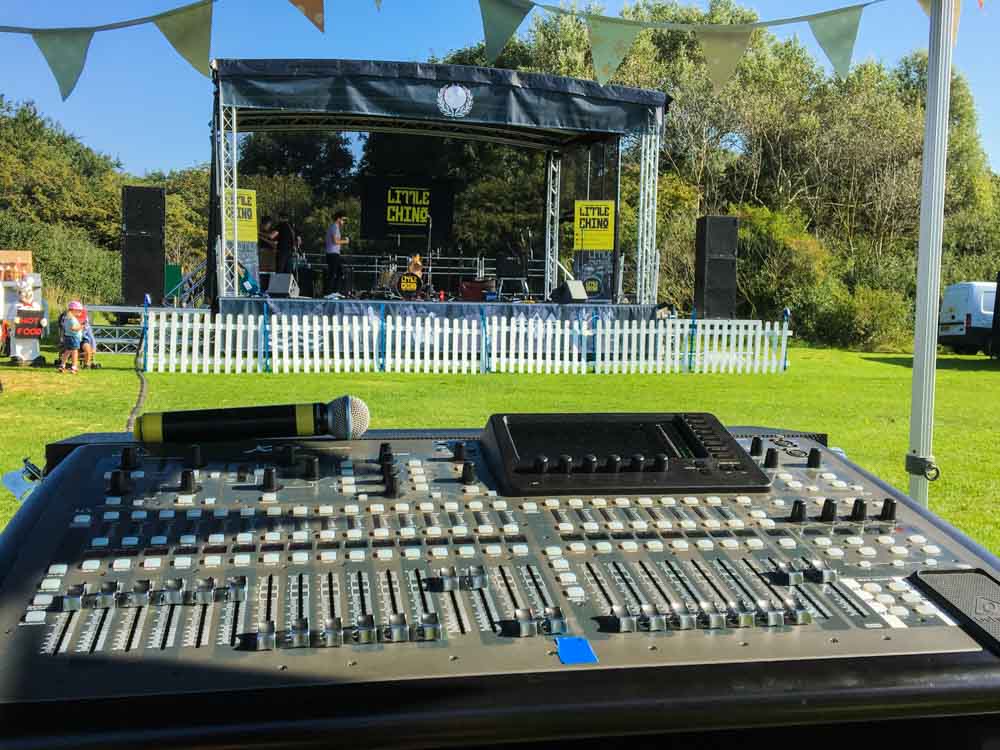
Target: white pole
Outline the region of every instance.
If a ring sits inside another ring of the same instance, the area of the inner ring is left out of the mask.
[[[909,451],[906,458],[907,471],[910,475],[910,496],[924,506],[928,505],[928,475],[936,473],[932,451],[935,377],[946,168],[952,51],[952,33],[959,0],[931,0],[926,113],[922,175],[918,269]]]

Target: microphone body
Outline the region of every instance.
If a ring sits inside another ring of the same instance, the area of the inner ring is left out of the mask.
[[[346,440],[358,438],[368,429],[369,413],[366,403],[352,396],[343,396],[327,404],[317,403],[146,413],[135,421],[134,436],[138,441],[147,443],[212,442],[284,437],[301,437],[329,435],[335,439]]]

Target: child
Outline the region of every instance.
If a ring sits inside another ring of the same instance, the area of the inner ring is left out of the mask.
[[[63,320],[61,333],[63,339],[62,343],[63,351],[61,358],[59,371],[64,372],[67,360],[72,360],[72,365],[70,371],[75,375],[78,371],[79,354],[82,343],[83,325],[78,317],[82,315],[83,307],[79,301],[74,300],[69,303],[68,310]]]

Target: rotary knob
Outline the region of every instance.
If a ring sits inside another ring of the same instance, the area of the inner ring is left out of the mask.
[[[801,499],[796,499],[793,504],[789,518],[789,521],[796,523],[802,523],[807,520],[806,505],[805,501]]]
[[[320,462],[318,456],[308,456],[306,459],[304,473],[305,479],[311,481],[318,481],[320,478]]]
[[[134,446],[128,446],[123,448],[120,466],[122,470],[130,471],[138,468],[139,464],[138,453],[138,448]]]
[[[622,464],[621,456],[615,454],[611,454],[606,458],[605,468],[608,473],[613,474],[620,473]]]
[[[204,467],[206,464],[201,446],[198,444],[191,445],[188,461],[188,466],[195,469]]]
[[[867,505],[866,501],[858,497],[854,502],[850,516],[850,520],[853,522],[863,523],[867,518]]]
[[[548,471],[549,459],[545,454],[540,454],[535,457],[533,465],[533,472],[536,474],[544,474]]]
[[[809,450],[807,461],[807,468],[812,469],[820,469],[822,462],[822,455],[819,448],[814,447]]]
[[[821,522],[832,523],[837,520],[837,503],[833,498],[828,498],[824,500],[821,512],[820,519]]]
[[[646,460],[645,456],[639,452],[631,456],[630,463],[630,471],[640,473],[644,471]]]
[[[464,462],[466,458],[466,444],[463,442],[456,442],[453,448],[453,461],[458,462]]]
[[[669,467],[669,461],[668,456],[664,453],[658,453],[655,458],[655,471],[659,473],[663,473],[667,471]]]
[[[750,455],[754,457],[760,457],[763,453],[763,440],[759,437],[753,437],[751,442],[750,451]]]
[[[277,481],[277,472],[275,467],[268,467],[264,469],[262,481],[262,490],[265,492],[275,492],[279,489]]]
[[[772,447],[767,449],[764,461],[764,468],[771,469],[777,469],[779,464],[778,457],[778,450]]]
[[[897,501],[891,498],[886,498],[883,502],[879,516],[879,520],[885,522],[894,522],[896,518]]]
[[[568,475],[572,473],[574,464],[573,457],[567,454],[564,454],[559,457],[558,469],[560,474]]]
[[[462,466],[461,479],[462,484],[469,485],[474,484],[476,480],[475,469],[474,464],[470,461],[465,461]]]
[[[581,468],[582,472],[585,473],[591,474],[596,472],[598,467],[598,460],[596,456],[592,454],[588,454],[583,457]]]

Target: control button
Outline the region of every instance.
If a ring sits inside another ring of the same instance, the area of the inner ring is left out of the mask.
[[[738,495],[736,498],[737,503],[742,506],[747,506],[752,504],[752,500],[749,496],[743,495]]]
[[[348,552],[348,558],[350,562],[363,562],[366,557],[365,550],[353,549]]]
[[[719,506],[723,503],[721,497],[712,495],[705,498],[708,505],[713,506]]]
[[[825,547],[829,547],[832,543],[831,539],[827,537],[820,536],[813,539],[813,544],[818,547],[824,548]]]
[[[883,604],[890,605],[895,603],[895,597],[890,594],[879,594],[875,597],[876,601],[877,601]]]
[[[698,526],[694,521],[687,519],[680,521],[681,528],[688,530],[693,530]]]
[[[919,594],[912,592],[907,592],[902,595],[901,598],[903,601],[909,604],[918,604],[922,602],[923,598]]]
[[[849,546],[862,546],[864,543],[864,538],[857,536],[850,536],[845,539],[845,543]]]
[[[900,556],[907,556],[908,552],[907,548],[902,546],[897,545],[890,547],[890,551],[893,555]]]
[[[826,554],[830,557],[836,559],[843,558],[844,554],[843,548],[835,547],[831,547],[826,550]]]
[[[32,605],[38,607],[48,607],[54,603],[54,596],[51,594],[36,594],[32,600]]]
[[[711,540],[705,539],[700,539],[696,541],[696,545],[700,551],[709,551],[714,549],[714,544]]]
[[[577,577],[575,573],[569,572],[559,574],[558,578],[560,583],[565,585],[577,583]]]
[[[60,576],[65,575],[68,571],[68,564],[59,563],[50,565],[48,569],[48,575],[53,576]]]
[[[899,617],[906,617],[910,614],[909,610],[905,607],[897,605],[890,607],[889,612],[893,615]]]
[[[707,519],[704,521],[704,525],[707,529],[714,530],[721,528],[721,524],[719,520],[715,519]]]
[[[377,560],[384,561],[392,560],[394,555],[392,549],[377,549],[375,552],[375,557]],[[302,552],[300,553],[296,553],[306,556],[306,553]],[[293,562],[295,561],[294,559],[295,555],[293,553]]]
[[[29,625],[36,624],[44,624],[46,617],[46,612],[43,610],[33,610],[25,613],[24,622]]]
[[[762,510],[758,509],[754,509],[749,512],[749,514],[752,518],[759,519],[766,518],[767,516],[766,512]]]
[[[612,546],[609,542],[601,541],[602,542],[597,542],[594,546],[595,552],[602,554],[610,554],[613,550]]]
[[[53,592],[59,590],[61,586],[61,580],[57,578],[46,578],[40,582],[39,589],[42,591]]]
[[[527,556],[530,550],[529,546],[525,544],[516,544],[512,546],[512,551],[515,556]]]
[[[698,498],[694,496],[686,496],[682,498],[682,502],[686,505],[691,506],[698,506],[699,502]]]
[[[570,563],[564,558],[560,557],[552,561],[551,566],[554,570],[558,571],[569,570],[570,568]]]
[[[638,551],[638,545],[635,541],[627,540],[621,543],[620,548],[625,552],[634,552]]]
[[[501,545],[495,544],[490,544],[485,547],[484,551],[487,556],[497,557],[502,555],[503,550]]]
[[[926,543],[927,541],[926,537],[918,534],[908,536],[908,541],[913,544],[917,545],[921,545]]]
[[[206,555],[204,559],[204,563],[206,567],[221,567],[223,563],[223,559],[221,555]]]
[[[725,522],[727,526],[732,529],[742,529],[745,525],[743,521],[739,519],[730,519]]]
[[[113,561],[112,566],[113,571],[126,571],[130,569],[132,561],[131,558],[118,558]]]
[[[616,507],[630,507],[630,502],[628,498],[622,497],[617,497],[613,500]]]
[[[795,540],[791,538],[787,537],[779,538],[779,546],[785,549],[792,549],[796,548],[797,544]]]
[[[894,581],[888,584],[889,590],[896,592],[905,592],[910,590],[910,586],[906,582],[902,581]]]
[[[672,540],[671,545],[672,549],[679,552],[682,551],[686,551],[689,549],[689,545],[687,541],[683,540]]]
[[[755,538],[749,538],[746,543],[748,548],[754,550],[758,550],[763,549],[764,545],[761,539]]]
[[[767,518],[759,520],[758,524],[761,528],[766,529],[772,529],[775,527],[775,523],[773,519]]]
[[[862,556],[867,557],[875,557],[877,553],[875,548],[868,546],[863,546],[858,549],[858,553]]]
[[[872,594],[876,594],[882,591],[882,587],[879,583],[869,582],[862,585],[862,589]]]
[[[888,608],[885,605],[878,602],[871,602],[869,606],[872,610],[878,614],[885,614],[888,612]]]
[[[676,505],[676,498],[667,496],[660,498],[660,503],[664,506],[668,507],[672,507]]]
[[[861,590],[856,592],[858,597],[864,601],[869,602],[873,601],[875,599],[875,595],[865,590]]]
[[[941,555],[941,548],[935,545],[924,545],[921,549],[925,554],[932,555]]]
[[[916,607],[915,611],[919,614],[926,617],[933,616],[938,614],[936,608],[931,605],[927,604],[921,604]]]
[[[891,536],[885,535],[881,535],[876,538],[876,540],[879,544],[885,546],[890,546],[895,545],[895,538]]]
[[[225,544],[225,535],[220,533],[214,533],[209,535],[208,540],[208,544],[216,545]]]
[[[723,539],[720,543],[723,548],[729,550],[733,550],[738,548],[739,544],[737,540],[733,539]]]
[[[233,559],[233,564],[236,566],[247,566],[251,565],[252,561],[251,554],[242,553],[240,554],[236,554]],[[265,558],[267,557],[265,554]]]
[[[646,549],[652,552],[663,552],[664,546],[662,542],[658,540],[648,540],[645,544]]]
[[[657,529],[664,530],[668,530],[673,528],[672,522],[667,520],[661,520],[657,521],[655,525]]]
[[[319,555],[320,562],[329,563],[336,562],[337,558],[337,552],[334,550],[322,550]],[[413,552],[419,554],[419,551],[415,549],[408,549],[407,552]]]
[[[192,557],[184,555],[186,556],[179,556],[174,558],[173,564],[175,568],[180,569],[188,569],[192,567]]]

